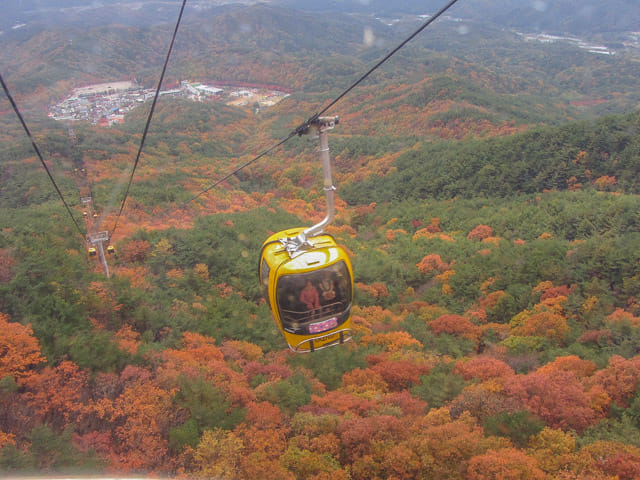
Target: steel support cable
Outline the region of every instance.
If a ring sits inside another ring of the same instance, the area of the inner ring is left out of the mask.
[[[181,21],[187,0],[183,0],[167,54],[153,100],[150,111],[148,116],[134,163],[120,208],[115,220],[113,228],[109,236],[110,239],[113,235],[117,227],[119,219],[124,209],[128,195],[141,154],[153,115],[159,94],[164,78],[170,57]]]
[[[319,117],[337,103],[352,90],[397,52],[443,14],[459,0],[451,0],[424,23],[415,31],[379,61],[364,74],[320,111],[312,116],[294,130],[287,136],[271,147],[267,149],[251,160],[242,165],[224,177],[202,191],[183,204],[183,206],[194,200],[256,161],[264,156],[276,148],[282,145],[294,136],[303,134],[307,132],[311,124],[315,122]]]
[[[65,200],[63,195],[44,160],[42,155],[28,127],[25,122],[23,117],[14,100],[10,93],[8,88],[1,74],[0,75],[0,82],[5,93],[11,104],[13,109],[20,121],[24,130],[32,145],[41,163],[45,170],[57,193],[65,207],[75,226],[80,235],[84,238],[86,237],[75,218],[69,206]]]
[[[318,117],[327,111],[364,80],[392,56],[420,33],[455,4],[459,0],[450,0],[449,3],[442,7],[437,13],[432,16],[408,37],[391,51],[343,92],[319,112],[314,115],[297,129],[299,129],[307,127]]]

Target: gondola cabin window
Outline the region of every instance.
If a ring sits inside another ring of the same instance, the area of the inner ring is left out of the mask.
[[[303,274],[283,275],[278,280],[276,293],[277,305],[283,329],[290,333],[306,335],[321,333],[336,328],[348,320],[351,303],[352,290],[350,286],[350,275],[344,260],[332,265]]]

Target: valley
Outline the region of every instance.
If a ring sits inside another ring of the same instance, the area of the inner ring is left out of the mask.
[[[331,102],[415,28],[431,2],[345,2],[329,6],[305,1],[252,4],[193,3],[179,29],[162,90],[149,123],[151,88],[156,85],[172,29],[177,2],[139,2],[139,15],[99,16],[95,13],[116,4],[126,12],[134,3],[104,1],[86,17],[77,0],[59,3],[79,16],[56,26],[22,20],[23,27],[0,34],[0,71],[32,134],[29,139],[4,95],[0,99],[0,471],[11,476],[77,477],[92,476],[299,480],[469,480],[634,479],[640,476],[640,145],[640,61],[631,38],[634,2],[612,1],[604,14],[597,2],[511,2],[520,15],[504,11],[497,2],[460,3],[446,20],[436,22],[327,110],[341,119],[327,135],[335,189],[335,217],[326,228],[353,264],[352,342],[305,354],[291,352],[274,320],[257,271],[263,242],[275,232],[313,225],[325,218],[325,190],[317,138],[297,128]],[[109,236],[108,275],[86,239],[96,230]],[[106,128],[93,121],[112,114],[123,118]],[[265,108],[259,102],[269,94],[279,101]],[[38,144],[49,177],[29,140]],[[51,178],[70,208],[66,211]]]

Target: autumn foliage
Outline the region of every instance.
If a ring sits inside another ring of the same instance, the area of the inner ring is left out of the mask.
[[[27,463],[38,446],[38,434],[63,443],[74,456],[66,465],[96,462],[119,474],[142,473],[219,478],[311,479],[454,479],[637,478],[640,459],[637,447],[612,438],[589,440],[609,424],[633,431],[639,393],[640,361],[638,355],[583,356],[566,349],[616,348],[622,335],[635,331],[640,310],[631,295],[622,307],[612,308],[593,295],[583,295],[577,283],[538,280],[515,290],[497,273],[489,271],[496,251],[534,247],[502,241],[488,225],[475,226],[468,234],[442,231],[439,219],[427,227],[407,222],[421,234],[409,239],[394,219],[378,223],[384,246],[372,253],[362,247],[351,252],[357,260],[373,254],[379,262],[402,245],[445,245],[441,251],[415,251],[412,260],[381,276],[356,282],[356,295],[361,303],[352,307],[355,341],[332,350],[299,357],[265,340],[265,305],[248,301],[234,274],[221,278],[226,267],[213,268],[200,252],[216,252],[204,242],[190,266],[176,262],[176,255],[190,255],[184,241],[165,235],[156,240],[127,240],[118,251],[123,263],[114,269],[127,289],[117,290],[104,279],[87,283],[87,325],[93,335],[103,339],[102,350],[117,359],[109,367],[97,368],[92,356],[75,352],[73,358],[46,355],[32,327],[0,314],[0,462],[8,466],[12,457]],[[132,293],[146,298],[156,292],[160,282],[172,293],[162,325],[155,326],[151,307],[131,315]],[[231,244],[244,244],[249,239],[233,234],[238,217],[215,222]],[[472,277],[466,265],[473,260],[483,264],[472,287],[462,283]],[[365,218],[377,215],[380,207],[371,204],[354,213]],[[460,243],[475,256],[460,261],[453,253]],[[476,254],[479,240],[493,249],[486,255]],[[56,461],[41,461],[37,468],[56,470]],[[411,285],[395,285],[403,275]],[[56,285],[60,295],[74,296]],[[552,345],[554,355],[544,355]],[[530,243],[555,241],[533,239]]]
[[[46,360],[41,354],[38,340],[33,335],[33,329],[29,326],[24,326],[16,322],[11,322],[8,315],[0,313],[0,378],[4,378],[9,376],[19,379],[27,375],[32,368]]]
[[[457,60],[447,67],[439,56],[411,65],[411,83],[392,70],[381,73],[382,84],[364,85],[346,103],[330,149],[336,166],[336,219],[326,230],[349,252],[355,270],[350,343],[303,356],[288,351],[273,320],[255,272],[263,239],[273,232],[318,222],[324,217],[324,193],[316,152],[302,139],[287,145],[278,158],[236,173],[191,203],[189,198],[255,156],[252,152],[298,122],[305,94],[286,99],[268,113],[211,102],[160,101],[143,159],[114,238],[118,254],[108,258],[109,278],[43,190],[33,167],[38,161],[15,140],[15,128],[1,129],[3,157],[0,213],[3,219],[30,218],[0,230],[0,472],[11,474],[89,471],[116,475],[208,479],[315,480],[634,480],[640,477],[640,262],[637,115],[558,127],[568,108],[561,101],[549,123],[542,112],[547,85],[532,67],[517,81]],[[102,130],[80,125],[77,149],[72,149],[65,128],[40,127],[55,173],[84,192],[94,192],[104,229],[116,220],[113,205],[106,205],[136,149],[144,117],[139,109],[123,125]],[[242,18],[241,45],[221,63],[219,54],[190,67],[189,76],[238,75],[245,84],[277,78],[299,93],[350,74],[358,63],[338,57],[327,58],[332,75],[316,79],[307,61],[290,54],[257,55],[259,66],[240,59],[253,46],[250,33],[270,34],[268,22]],[[536,115],[495,105],[498,92],[535,90]],[[285,35],[264,44],[296,44],[296,54],[312,47]],[[157,50],[159,39],[153,37],[134,56]],[[91,172],[83,181],[71,172],[77,163]],[[566,69],[558,77],[569,78],[582,70]],[[606,102],[620,102],[624,95],[615,91]],[[334,34],[317,37],[324,47]],[[616,71],[607,64],[594,72]]]

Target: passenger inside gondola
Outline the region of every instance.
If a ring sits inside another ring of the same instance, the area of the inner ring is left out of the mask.
[[[333,302],[336,297],[336,293],[335,284],[333,280],[329,271],[324,271],[322,279],[319,284],[320,289],[321,293],[322,304],[326,305]]]
[[[301,290],[300,297],[300,301],[305,305],[308,310],[313,310],[319,308],[320,302],[319,295],[317,289],[313,285],[310,280],[306,280],[305,287]]]

